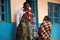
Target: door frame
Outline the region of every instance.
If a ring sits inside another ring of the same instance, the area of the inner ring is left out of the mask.
[[[5,13],[4,11],[5,18],[4,16],[5,22],[9,22],[7,23],[11,22],[11,4],[10,0],[4,0],[5,3],[4,4],[5,8],[4,6]]]

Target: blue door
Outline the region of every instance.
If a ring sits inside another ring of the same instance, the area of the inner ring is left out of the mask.
[[[38,34],[37,30],[38,32],[38,14],[37,10],[38,12],[37,7],[37,0],[26,0],[30,5],[32,9],[33,13],[32,11],[33,15],[32,25],[33,37],[33,38],[37,38]]]
[[[60,38],[60,4],[52,3],[48,3],[48,14],[51,20],[52,26],[52,32],[51,37],[54,38]]]
[[[38,14],[37,10],[38,12],[37,7],[37,0],[26,0],[30,5],[32,9],[33,13],[33,19],[35,20],[33,20],[35,23],[37,28],[38,26]]]

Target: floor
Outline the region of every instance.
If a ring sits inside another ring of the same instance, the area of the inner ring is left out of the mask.
[[[56,38],[50,40],[60,40],[60,38],[58,39],[54,39]]]

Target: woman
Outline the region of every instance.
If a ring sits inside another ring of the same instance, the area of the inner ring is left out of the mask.
[[[41,24],[41,25],[38,32],[39,38],[39,40],[50,40],[51,32],[51,25],[50,18],[47,16],[45,16],[42,23]]]
[[[16,40],[32,40],[32,28],[31,24],[32,18],[32,11],[28,3],[26,1],[23,5],[23,7],[20,11],[19,9],[19,13],[17,16],[17,18],[19,19],[19,21],[17,20],[17,26],[18,24],[17,31]],[[19,17],[18,15],[19,15],[20,15]]]

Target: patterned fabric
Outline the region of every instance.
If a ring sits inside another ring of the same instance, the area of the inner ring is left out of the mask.
[[[25,13],[22,17],[22,18],[18,27],[17,30],[16,40],[32,40],[32,27],[30,21],[28,19],[28,15],[26,14]]]
[[[16,18],[16,26],[17,28],[19,24],[24,13],[23,9],[24,11],[24,8],[22,8],[18,10]]]
[[[23,8],[19,9],[17,13],[16,22],[17,25],[16,26],[17,28],[19,24],[24,13],[28,14],[29,16],[30,23],[32,20],[32,10],[30,6],[28,10],[26,10]]]
[[[38,34],[39,34],[39,40],[50,40],[51,30],[51,23],[47,21],[43,21],[43,22],[40,27]]]
[[[26,10],[26,14],[29,14],[29,20],[31,23],[32,19],[32,10],[30,6],[28,10]]]

